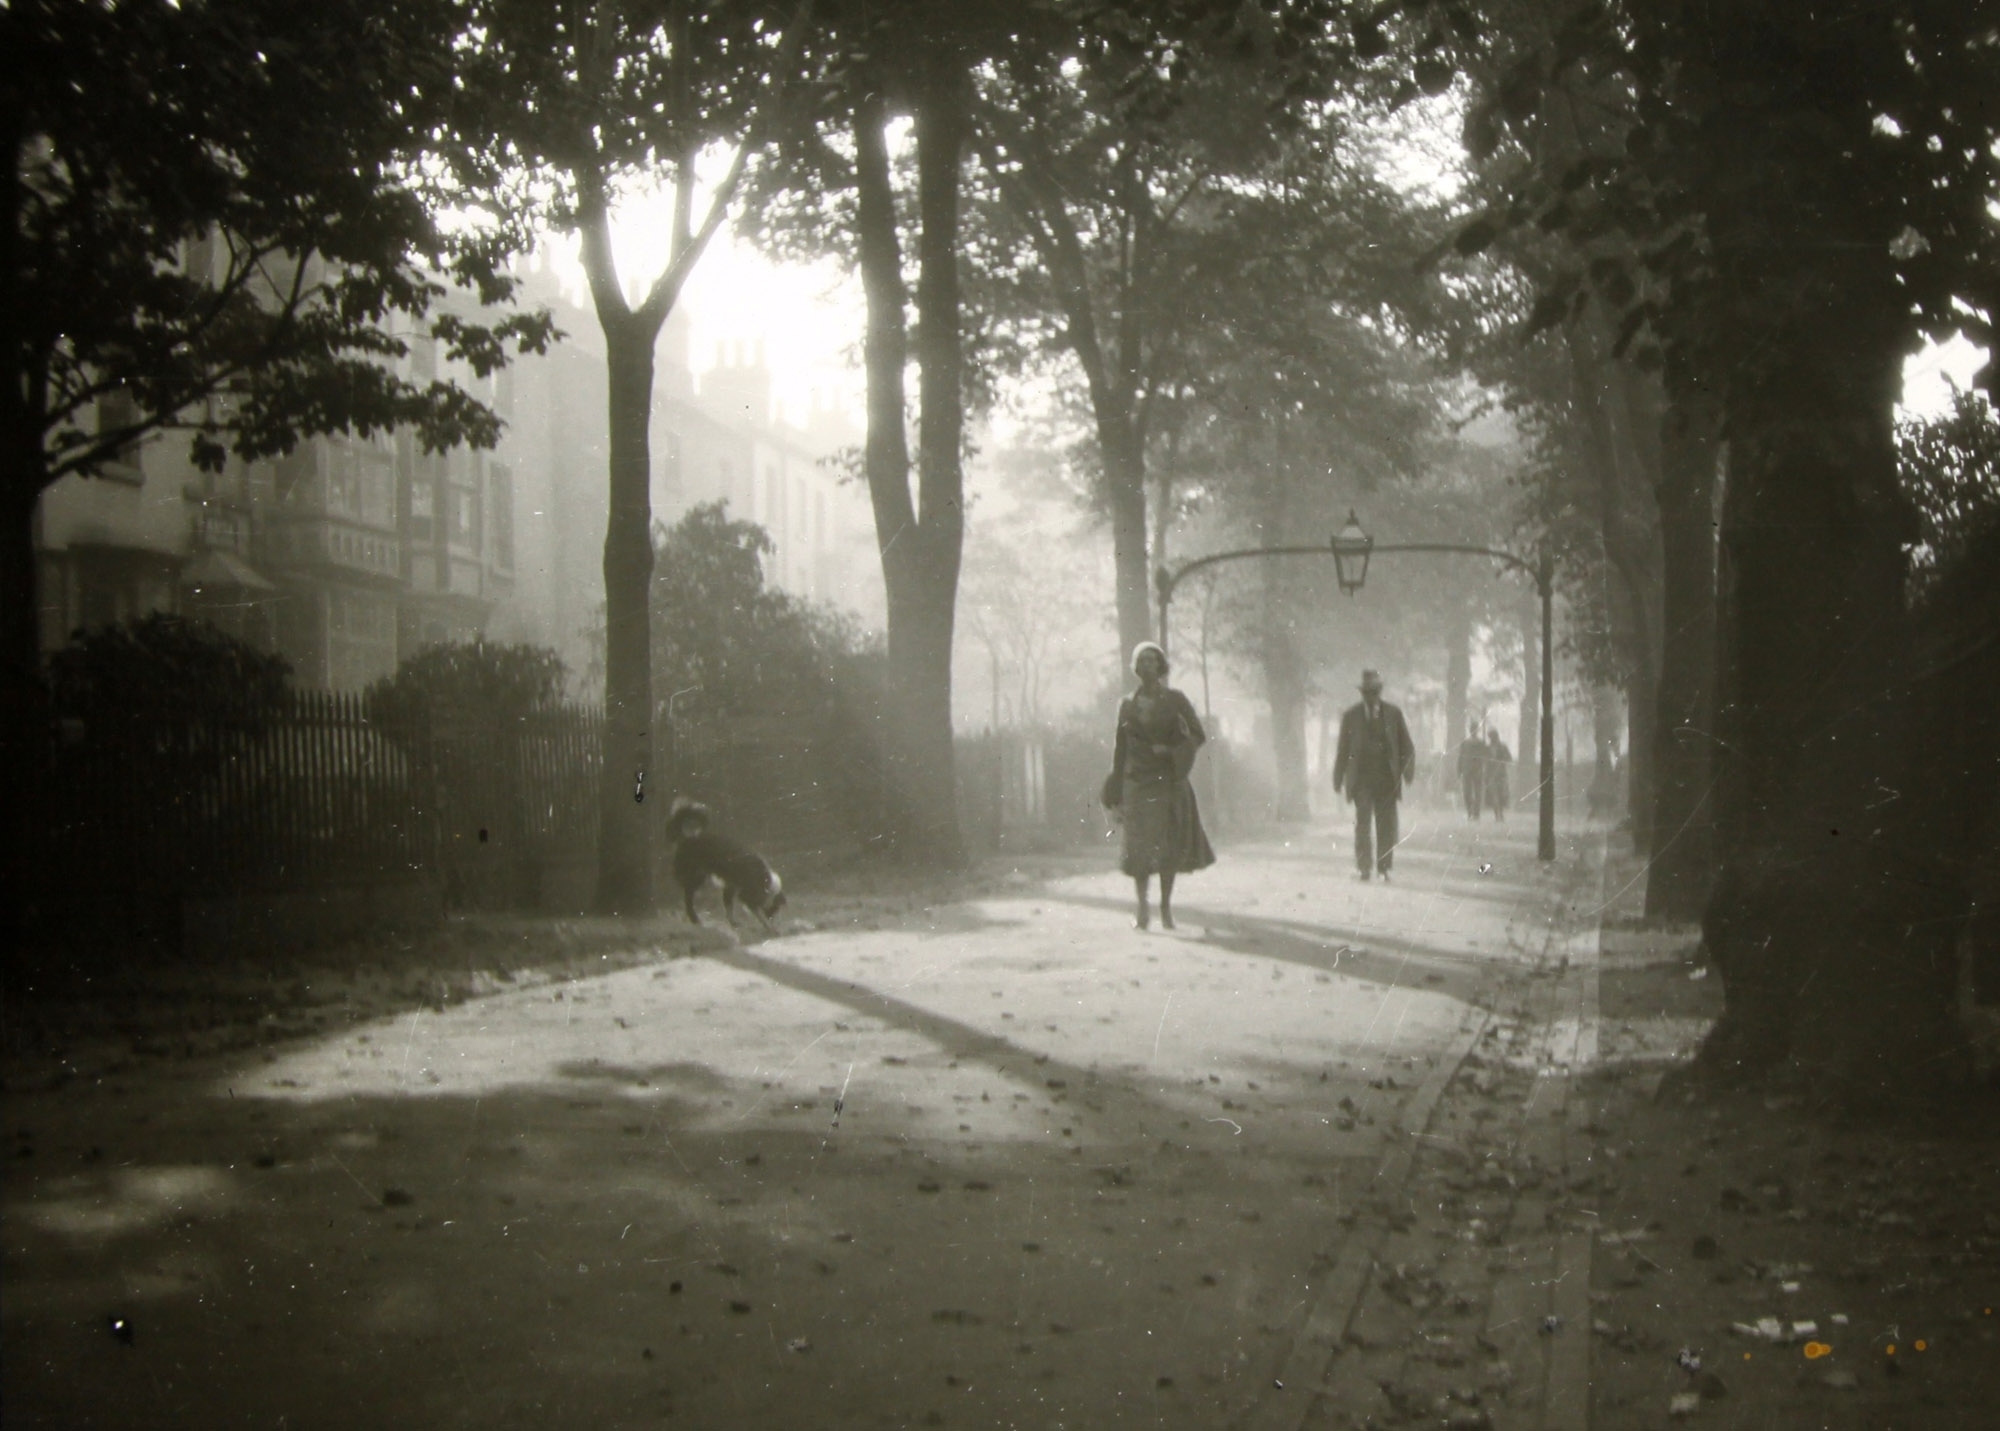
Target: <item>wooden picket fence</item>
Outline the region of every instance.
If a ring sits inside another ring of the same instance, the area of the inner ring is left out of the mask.
[[[31,855],[36,921],[46,930],[114,938],[134,933],[173,941],[192,904],[239,901],[326,909],[323,892],[366,904],[376,888],[428,880],[449,909],[581,912],[592,898],[598,833],[604,718],[599,710],[564,705],[504,724],[462,711],[407,727],[371,718],[360,696],[302,690],[255,709],[225,702],[122,711],[86,726],[72,722],[52,734],[41,847]],[[883,825],[881,762],[858,744],[827,739],[823,722],[778,716],[736,719],[720,730],[664,730],[648,804],[663,820],[670,795],[684,793],[712,804],[731,831],[794,870],[853,857]],[[960,741],[961,815],[974,846],[1087,838],[1103,823],[1094,801],[1107,753],[1101,740],[1008,734]]]
[[[221,705],[121,712],[85,727],[72,722],[56,731],[50,753],[39,886],[45,919],[113,922],[146,931],[163,926],[184,897],[368,882],[431,874],[480,903],[496,897],[463,872],[509,865],[511,874],[483,882],[502,892],[524,862],[593,858],[602,715],[592,710],[559,707],[512,725],[439,721],[419,730],[371,721],[359,695],[295,690],[259,711]]]

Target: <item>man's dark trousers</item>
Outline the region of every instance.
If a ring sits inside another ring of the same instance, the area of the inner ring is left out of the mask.
[[[1394,848],[1398,842],[1398,801],[1393,798],[1378,798],[1377,794],[1363,786],[1357,790],[1354,805],[1356,824],[1354,842],[1357,866],[1364,877],[1378,871],[1385,876],[1391,872]]]

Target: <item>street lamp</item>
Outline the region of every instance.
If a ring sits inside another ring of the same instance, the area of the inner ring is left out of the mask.
[[[1352,596],[1363,586],[1374,541],[1361,527],[1352,507],[1346,524],[1331,540],[1338,584],[1343,593]]]
[[[1286,556],[1325,556],[1331,550],[1341,591],[1350,596],[1363,587],[1371,554],[1430,553],[1488,558],[1532,578],[1542,606],[1540,764],[1538,859],[1549,862],[1556,858],[1553,764],[1553,558],[1544,552],[1536,560],[1509,551],[1460,543],[1392,543],[1379,546],[1361,526],[1352,508],[1345,525],[1325,546],[1267,546],[1210,553],[1191,559],[1174,568],[1160,567],[1155,573],[1159,610],[1159,644],[1164,651],[1169,641],[1171,603],[1176,588],[1188,576],[1221,563]]]

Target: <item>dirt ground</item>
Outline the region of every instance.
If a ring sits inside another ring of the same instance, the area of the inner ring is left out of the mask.
[[[1597,1181],[1586,1190],[1598,1230],[1593,1268],[1593,1424],[1604,1427],[1689,1426],[1767,1431],[1963,1431],[2000,1426],[2000,1106],[1989,1096],[1923,1120],[1850,1119],[1798,1088],[1725,1095],[1689,1084],[1680,1065],[1722,1005],[1719,982],[1701,961],[1697,931],[1646,931],[1630,927],[1636,896],[1609,913],[1600,974],[1601,1066],[1587,1090],[1599,1136]]]
[[[259,958],[189,962],[168,951],[148,949],[124,958],[86,950],[46,954],[10,972],[0,1012],[0,1089],[18,1092],[133,1071],[142,1066],[259,1048],[414,1009],[438,1009],[512,988],[565,983],[710,949],[823,929],[873,930],[922,919],[933,907],[997,893],[1090,864],[1093,852],[997,856],[960,871],[925,871],[865,860],[817,872],[809,886],[809,918],[792,909],[769,931],[744,915],[739,929],[725,930],[711,894],[703,896],[704,928],[691,927],[677,910],[645,920],[454,915],[435,928],[399,931],[302,951],[276,949]]]
[[[12,1014],[4,1370],[9,1426],[410,1425],[514,1426],[1223,1425],[1259,1402],[1351,1236],[1396,1213],[1377,1176],[1412,1098],[1445,1077],[1507,979],[1543,947],[1565,877],[1535,866],[1529,832],[1487,828],[1405,850],[1395,887],[1357,885],[1330,837],[1236,849],[1182,892],[1179,933],[1130,929],[1127,888],[1095,853],[1083,873],[1004,867],[934,903],[915,890],[802,892],[784,936],[743,945],[720,933],[568,927],[562,959],[498,960],[495,925],[465,926],[347,972],[299,965],[267,978],[126,979],[111,996]]]
[[[1690,932],[1635,927],[1636,871],[1595,862],[1604,837],[1578,831],[1554,869],[1534,863],[1531,830],[1415,817],[1394,887],[1354,883],[1337,829],[1238,844],[1182,890],[1179,932],[1136,934],[1106,853],[995,862],[945,883],[862,869],[801,889],[777,937],[655,922],[476,920],[302,960],[49,981],[9,996],[0,1027],[6,1088],[4,1387],[8,1426],[536,1426],[1526,1427],[1975,1428],[2000,1404],[1994,1126],[1850,1126],[1792,1096],[1693,1097],[1671,1076],[1718,1008]]]

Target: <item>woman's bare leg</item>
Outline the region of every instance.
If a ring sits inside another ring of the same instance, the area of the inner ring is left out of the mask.
[[[1170,930],[1175,928],[1171,907],[1172,896],[1175,880],[1175,871],[1167,870],[1160,873],[1160,887],[1159,908],[1162,927]]]
[[[1148,889],[1150,876],[1141,874],[1133,877],[1136,901],[1136,910],[1134,922],[1136,928],[1143,930],[1148,928],[1149,924]]]

